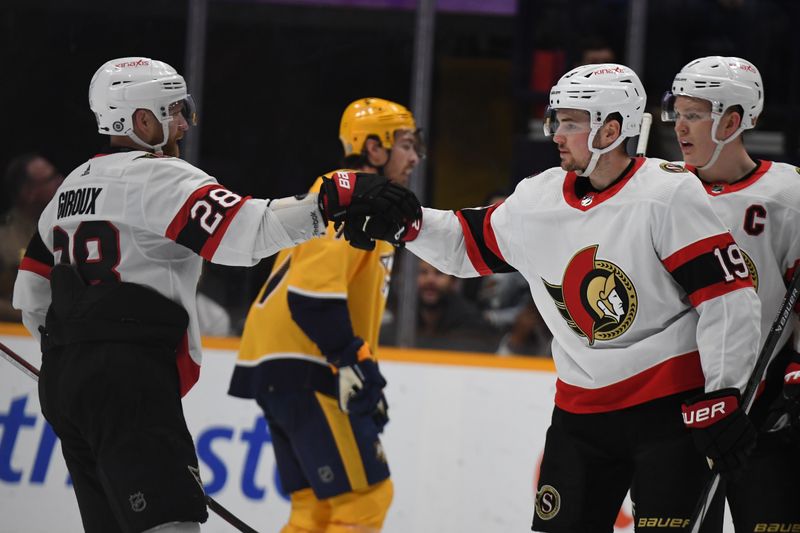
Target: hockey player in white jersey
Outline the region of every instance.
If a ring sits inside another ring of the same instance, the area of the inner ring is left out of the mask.
[[[782,163],[751,158],[743,143],[741,132],[754,127],[763,109],[764,86],[757,68],[749,61],[734,57],[711,56],[690,61],[676,76],[663,101],[662,119],[675,122],[676,136],[684,157],[685,166],[698,177],[716,212],[732,233],[742,251],[735,259],[736,270],[751,272],[761,304],[761,341],[762,345],[784,297],[787,282],[800,262],[800,168]],[[749,416],[760,432],[755,450],[741,475],[727,481],[726,493],[737,533],[764,531],[800,531],[800,463],[797,459],[800,451],[800,358],[797,352],[800,339],[791,337],[793,328],[787,328],[780,339],[765,377],[762,390],[753,405]]]
[[[25,326],[41,340],[43,356],[39,386],[42,411],[61,440],[86,532],[197,531],[208,516],[193,443],[182,414],[181,399],[199,377],[201,353],[195,298],[203,258],[219,264],[252,266],[262,258],[322,234],[328,220],[345,221],[353,214],[388,213],[399,226],[419,216],[419,205],[412,193],[378,176],[344,172],[324,181],[320,193],[273,200],[252,199],[229,191],[203,171],[177,158],[179,141],[193,121],[192,104],[183,77],[166,63],[137,56],[109,61],[96,72],[89,87],[89,100],[101,134],[110,135],[110,150],[86,161],[69,174],[44,212],[22,262],[15,287],[13,306],[22,310]]]
[[[444,272],[465,277],[517,270],[526,277],[537,307],[554,336],[552,350],[557,370],[555,405],[542,461],[532,527],[536,531],[558,533],[610,533],[629,487],[635,507],[635,525],[638,532],[685,527],[708,475],[707,455],[719,469],[736,469],[754,443],[755,431],[737,401],[754,363],[759,341],[759,302],[748,271],[736,268],[741,255],[735,241],[712,210],[697,179],[681,167],[658,159],[630,158],[622,141],[638,134],[647,95],[634,71],[619,64],[584,65],[569,71],[552,89],[544,128],[558,146],[562,165],[523,180],[504,203],[453,212],[425,208],[421,232],[407,248]],[[701,531],[720,531],[722,515],[719,499]]]

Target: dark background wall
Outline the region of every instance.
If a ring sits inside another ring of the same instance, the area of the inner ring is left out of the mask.
[[[209,0],[200,166],[233,190],[261,197],[283,196],[304,191],[316,176],[337,166],[341,148],[337,138],[340,114],[347,103],[362,96],[378,96],[409,104],[412,73],[414,14],[412,10],[292,6],[275,2]],[[595,36],[608,42],[624,63],[628,0],[518,0],[516,16],[442,12],[437,16],[431,121],[425,133],[429,144],[427,199],[430,206],[452,208],[482,203],[488,192],[513,186],[519,179],[557,163],[551,142],[540,138],[535,120],[541,117],[549,85],[578,60],[581,43]],[[17,154],[35,149],[50,158],[65,174],[99,150],[105,139],[97,133],[87,100],[88,83],[95,70],[108,59],[134,54],[161,59],[184,71],[188,0],[139,0],[132,2],[89,0],[4,0],[0,6],[0,59],[3,65],[0,97],[3,107],[0,135],[0,170]],[[651,0],[648,4],[646,60],[642,75],[653,112],[675,73],[690,59],[708,54],[737,55],[753,60],[764,76],[768,104],[758,129],[778,132],[778,139],[766,147],[770,157],[800,164],[800,49],[792,28],[800,18],[800,3],[795,0]],[[231,308],[245,308],[265,275],[265,265],[260,270],[226,269],[223,274],[210,270],[227,282],[210,291]],[[652,156],[676,157],[670,127],[657,127],[650,144]]]

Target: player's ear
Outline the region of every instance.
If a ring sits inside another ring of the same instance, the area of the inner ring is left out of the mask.
[[[723,116],[720,122],[718,133],[718,138],[722,139],[726,139],[736,131],[737,131],[741,123],[742,117],[737,111],[728,110]]]
[[[147,110],[143,109],[137,109],[132,116],[134,130],[138,133],[148,131],[151,126],[151,118],[154,118]]]
[[[367,157],[366,158],[371,166],[378,167],[385,165],[388,159],[388,157],[385,149],[377,138],[370,136],[365,141],[363,150]]]
[[[617,120],[609,120],[603,126],[604,130],[604,134],[605,140],[609,143],[614,142],[621,134],[621,123]]]

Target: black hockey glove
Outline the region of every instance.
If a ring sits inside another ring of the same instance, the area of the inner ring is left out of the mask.
[[[344,236],[354,247],[370,250],[375,246],[373,239],[380,239],[398,243],[403,236],[410,235],[409,229],[416,220],[418,227],[421,222],[421,207],[417,198],[410,190],[390,182],[386,178],[374,174],[346,171],[341,171],[333,174],[331,178],[324,178],[319,195],[319,207],[327,221],[333,221],[337,229],[344,223]],[[377,215],[381,215],[373,221]]]
[[[793,359],[787,367],[784,377],[784,383],[782,395],[785,400],[785,404],[784,408],[787,415],[791,435],[796,441],[800,441],[800,355],[795,354]]]
[[[685,402],[682,407],[684,424],[691,429],[695,444],[699,451],[713,461],[713,469],[722,474],[730,474],[744,465],[747,457],[755,445],[756,439],[756,431],[748,416],[739,406],[739,391],[733,387],[697,396]]]
[[[770,406],[770,410],[762,430],[770,432],[779,432],[790,440],[800,442],[800,354],[794,353],[792,359],[785,369],[782,392]]]
[[[327,359],[336,368],[337,382],[337,394],[340,408],[343,412],[358,415],[372,415],[380,429],[388,422],[387,407],[382,390],[387,384],[379,369],[378,364],[371,352],[367,343],[357,336],[349,346],[337,354],[333,355],[328,355]]]

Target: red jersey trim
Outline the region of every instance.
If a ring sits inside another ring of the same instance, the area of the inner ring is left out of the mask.
[[[485,262],[482,257],[479,248],[475,239],[466,220],[460,212],[455,212],[461,226],[463,235],[465,240],[465,244],[467,255],[476,271],[482,276],[491,275],[492,271]]]
[[[695,291],[688,295],[691,304],[695,307],[706,301],[743,288],[754,287],[750,277],[743,279],[738,278],[731,282],[719,282],[702,288]]]
[[[24,257],[20,263],[19,270],[23,270],[31,272],[43,277],[49,280],[52,266],[28,257]]]
[[[198,200],[203,197],[211,190],[224,187],[220,184],[209,184],[196,190],[190,195],[167,228],[165,236],[173,241],[177,241],[179,235],[188,222],[191,214],[191,209]]]
[[[493,212],[503,203],[502,201],[491,206],[487,211],[485,216],[483,229],[484,233],[484,239],[487,246],[494,254],[504,262],[507,262],[499,249],[497,242],[495,233],[491,224],[491,219]]]
[[[238,212],[247,200],[252,197],[248,196],[243,198],[234,206],[233,206],[224,213],[224,218],[220,226],[206,242],[201,249],[200,255],[207,260],[211,261],[220,243],[232,221]]]
[[[682,265],[708,252],[712,252],[714,248],[725,248],[734,242],[732,235],[727,232],[699,240],[675,252],[661,262],[669,272],[673,272]]]
[[[186,333],[177,349],[176,358],[176,365],[178,369],[180,388],[180,393],[181,397],[185,396],[198,380],[200,372],[200,366],[191,358],[188,345],[188,333]]]
[[[566,202],[572,207],[582,211],[586,211],[602,203],[615,195],[627,184],[630,179],[642,166],[647,158],[639,157],[635,157],[631,170],[615,183],[611,186],[601,191],[592,194],[592,201],[587,205],[582,205],[583,198],[579,198],[575,193],[575,183],[578,177],[576,173],[570,171],[565,178],[563,188],[563,195]]]
[[[772,166],[772,161],[763,161],[759,160],[759,165],[755,171],[749,176],[734,183],[718,182],[707,183],[701,179],[701,182],[709,195],[714,196],[718,196],[739,191],[748,187],[757,182]],[[696,169],[691,167],[691,171],[696,174]]]
[[[700,361],[699,352],[696,351],[677,356],[628,378],[616,383],[596,389],[588,389],[568,384],[559,379],[556,383],[555,403],[559,408],[571,413],[584,414],[613,411],[641,404],[653,400],[693,389],[704,388],[705,380]]]

